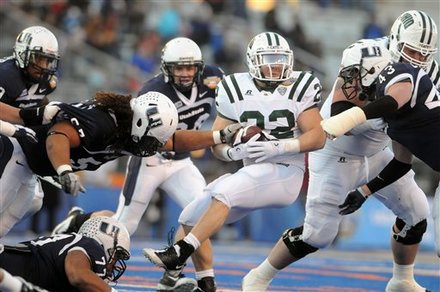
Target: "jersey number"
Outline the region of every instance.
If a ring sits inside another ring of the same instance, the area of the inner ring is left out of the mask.
[[[268,118],[269,125],[271,122],[275,123],[280,120],[286,121],[288,126],[279,126],[271,130],[269,134],[279,139],[289,138],[293,138],[293,132],[292,130],[295,126],[295,117],[294,113],[286,109],[281,110],[276,110],[272,111]],[[261,112],[257,111],[246,111],[241,114],[240,118],[240,122],[244,123],[249,121],[254,120],[257,126],[262,129],[266,129],[268,128],[265,122],[265,117]]]

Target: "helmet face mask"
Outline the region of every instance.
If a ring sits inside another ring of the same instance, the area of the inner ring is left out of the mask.
[[[56,38],[52,32],[41,26],[32,26],[22,31],[17,37],[13,52],[17,66],[27,74],[28,74],[32,81],[37,82],[41,80],[47,80],[56,73],[60,57],[58,51],[58,43]]]
[[[167,141],[175,131],[177,129],[178,119],[178,113],[173,103],[168,97],[163,94],[158,92],[150,91],[130,101],[130,105],[133,111],[133,115],[131,135],[133,141],[127,150],[133,154],[139,156],[152,156],[160,147],[164,146]]]
[[[186,92],[192,89],[194,83],[199,83],[201,79],[201,75],[203,74],[204,64],[201,51],[198,45],[190,39],[182,37],[178,37],[171,40],[165,45],[162,51],[161,62],[161,69],[165,76],[166,82],[169,82],[175,86],[179,91]]]
[[[256,35],[250,42],[247,49],[247,65],[251,76],[257,80],[270,85],[276,85],[290,78],[293,68],[294,58],[293,53],[288,43],[283,37],[276,33],[270,32],[267,32]]]
[[[344,94],[348,100],[352,99],[358,96],[361,101],[367,99],[371,101],[375,99],[376,79],[382,71],[391,61],[391,56],[389,52],[386,48],[380,47],[374,44],[371,44],[371,40],[364,40],[350,45],[343,53],[340,72],[337,76],[343,80],[341,88]]]
[[[389,47],[392,58],[394,62],[406,62],[419,67],[426,69],[433,60],[433,56],[437,51],[438,32],[435,22],[425,12],[414,10],[405,12],[397,18],[392,27],[390,33],[390,42]]]
[[[125,261],[130,258],[130,239],[129,234],[124,225],[113,218],[104,216],[97,216],[89,219],[81,225],[78,234],[95,239],[99,243],[100,243],[104,250],[106,258],[106,274],[105,279],[113,282],[118,280],[125,271],[126,267]]]

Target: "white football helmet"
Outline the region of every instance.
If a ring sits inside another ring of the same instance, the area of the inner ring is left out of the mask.
[[[364,39],[353,44],[344,50],[340,68],[341,68],[338,76],[343,79],[344,83],[341,87],[347,99],[351,99],[355,97],[357,92],[353,90],[351,94],[347,94],[347,90],[352,87],[352,83],[354,79],[360,79],[361,92],[359,98],[361,99],[374,99],[376,79],[385,67],[392,62],[390,53],[386,47],[377,44],[374,40]]]
[[[40,26],[32,26],[25,29],[17,36],[14,48],[13,49],[13,53],[17,66],[24,71],[31,65],[37,68],[42,76],[41,78],[47,78],[55,74],[58,68],[58,63],[60,58],[58,48],[58,43],[56,38],[53,33],[44,27]],[[37,59],[42,57],[47,60],[47,66],[41,67],[36,64]]]
[[[179,37],[171,40],[166,43],[162,51],[161,62],[161,69],[165,76],[165,82],[170,82],[178,89],[182,91],[186,91],[192,88],[194,82],[199,82],[204,68],[204,64],[201,51],[199,47],[195,42],[188,38],[183,37]],[[173,70],[173,65],[193,65],[197,67],[197,72],[193,79],[190,83],[181,84],[174,81]]]
[[[94,239],[101,244],[104,249],[106,257],[106,276],[105,278],[111,281],[116,281],[124,272],[126,268],[125,261],[130,258],[130,237],[127,229],[122,223],[111,217],[103,216],[97,216],[89,219],[83,223],[77,233]]]
[[[433,60],[433,56],[437,51],[438,34],[437,27],[433,19],[424,12],[415,10],[411,10],[405,12],[398,17],[391,28],[389,49],[394,62],[401,62],[403,59],[414,65],[425,69]],[[427,58],[424,60],[418,60],[406,54],[404,48],[408,48],[419,53]]]
[[[288,43],[282,36],[277,33],[271,32],[265,32],[257,35],[249,42],[246,55],[248,69],[251,76],[256,79],[261,81],[270,83],[275,82],[277,84],[290,78],[293,70],[294,58],[293,53]],[[281,76],[272,76],[272,70],[269,76],[264,76],[261,71],[261,67],[266,66],[270,67],[272,65],[283,65],[282,73]]]
[[[131,134],[133,141],[139,145],[142,151],[148,151],[144,154],[151,155],[158,150],[157,148],[162,147],[176,130],[178,122],[178,115],[177,110],[173,102],[166,96],[159,92],[151,91],[134,98],[130,101],[130,105],[133,112],[133,116]],[[138,155],[142,157],[146,155]]]

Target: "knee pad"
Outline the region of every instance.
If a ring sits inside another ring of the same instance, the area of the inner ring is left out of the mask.
[[[420,243],[422,239],[423,235],[426,231],[427,227],[427,220],[425,219],[420,222],[414,226],[410,226],[405,223],[401,218],[397,218],[395,224],[396,227],[399,231],[396,233],[393,226],[393,237],[396,241],[405,245],[411,245]]]
[[[305,256],[318,250],[318,249],[302,241],[302,236],[303,226],[293,229],[289,229],[284,232],[282,236],[282,239],[292,256],[298,259],[305,257]]]

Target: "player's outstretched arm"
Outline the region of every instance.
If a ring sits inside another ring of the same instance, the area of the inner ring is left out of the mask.
[[[98,291],[109,292],[113,289],[103,280],[96,274],[95,274],[91,268],[90,262],[89,258],[85,255],[83,251],[73,250],[68,253],[65,260],[65,269],[67,278],[71,285],[75,287],[80,291],[84,292],[91,291]]]

